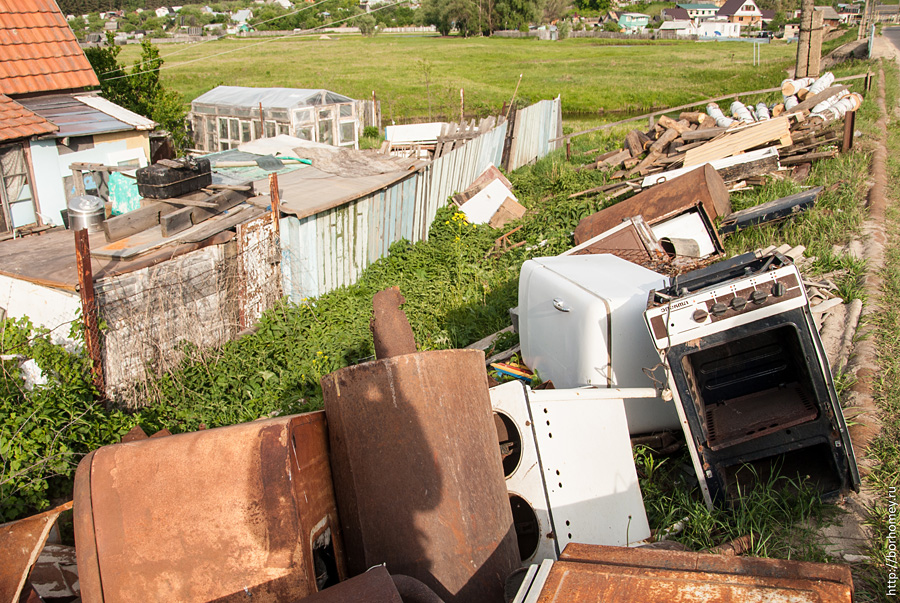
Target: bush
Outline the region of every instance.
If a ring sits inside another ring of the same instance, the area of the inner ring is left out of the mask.
[[[558,39],[561,40],[567,39],[571,30],[571,24],[567,21],[560,21],[558,24]]]
[[[47,329],[33,327],[28,319],[13,320],[7,319],[0,323],[0,352],[11,359],[3,360],[0,378],[0,522],[13,520],[47,508],[54,497],[71,497],[72,478],[78,462],[83,455],[100,446],[118,441],[137,422],[120,411],[108,412],[99,404],[92,382],[89,361],[82,352],[68,352],[63,346],[52,343]],[[47,380],[46,384],[36,385],[30,391],[25,385],[19,363],[24,359],[33,359],[41,369]]]
[[[379,138],[380,136],[379,129],[374,126],[365,126],[363,132],[363,137],[370,138]]]
[[[359,30],[362,35],[372,37],[377,33],[377,22],[374,16],[366,14],[359,17],[354,21]]]

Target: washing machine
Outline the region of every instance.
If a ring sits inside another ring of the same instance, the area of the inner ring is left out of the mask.
[[[644,389],[593,388],[533,390],[518,380],[493,387],[490,392],[511,507],[523,565],[556,558],[569,542],[629,546],[649,538],[650,532],[632,454],[624,400],[645,398],[649,392]]]

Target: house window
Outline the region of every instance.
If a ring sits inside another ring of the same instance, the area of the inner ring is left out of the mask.
[[[0,211],[0,232],[8,232],[12,229],[35,223],[36,215],[34,202],[28,175],[28,169],[23,146],[19,144],[0,147],[0,201],[2,201],[2,211]]]

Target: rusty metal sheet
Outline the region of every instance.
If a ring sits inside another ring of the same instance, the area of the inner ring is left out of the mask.
[[[687,603],[715,601],[725,603],[851,603],[853,588],[850,572],[846,566],[770,559],[745,558],[687,552],[572,544],[567,546],[557,562],[553,566],[541,591],[539,602],[562,601],[573,603],[603,601],[654,603]]]
[[[376,358],[380,359],[395,356],[417,352],[417,348],[412,330],[405,313],[400,309],[400,305],[407,302],[397,286],[375,293],[373,300],[373,316],[370,326],[372,332]]]
[[[321,379],[329,425],[333,470],[350,572],[357,575],[375,564],[386,563],[389,570],[419,579],[447,603],[502,601],[505,577],[521,564],[492,416],[483,352],[472,350],[449,350],[416,353],[383,359],[342,369]]]
[[[172,601],[191,602],[245,600],[251,595],[254,602],[297,600],[318,590],[313,548],[327,552],[338,578],[345,575],[341,541],[332,489],[324,412],[317,412],[159,438],[152,438],[103,447],[85,458],[78,468],[75,487],[75,533],[83,600],[88,601]]]
[[[0,525],[0,603],[18,603],[30,573],[42,550],[52,527],[61,513],[72,508],[72,503],[70,502],[37,515]]]
[[[384,566],[377,566],[366,572],[322,591],[311,595],[303,599],[298,603],[404,603],[390,575]]]
[[[70,546],[51,544],[46,544],[32,570],[29,581],[35,590],[42,599],[71,599],[80,595],[75,548]]]
[[[654,224],[668,217],[676,215],[699,203],[703,205],[710,219],[714,221],[716,217],[728,215],[731,210],[727,188],[722,178],[711,165],[707,164],[703,167],[645,190],[630,198],[615,204],[581,220],[574,233],[575,243],[579,245],[609,230],[630,217],[640,215],[649,224]]]

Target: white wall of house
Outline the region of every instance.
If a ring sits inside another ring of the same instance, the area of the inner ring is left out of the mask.
[[[697,35],[704,37],[718,37],[735,38],[740,37],[741,27],[741,23],[733,23],[722,21],[700,21],[697,25]]]
[[[50,329],[53,343],[64,343],[71,347],[77,344],[68,338],[71,322],[75,320],[79,313],[81,305],[79,296],[71,292],[39,285],[27,281],[0,275],[0,307],[6,310],[7,318],[19,318],[28,317],[34,325]]]
[[[141,143],[141,137],[147,139],[146,133],[125,132],[121,134],[122,138],[109,140],[110,135],[104,135],[105,140],[99,136],[95,136],[95,147],[86,150],[72,153],[60,153],[55,139],[34,140],[30,143],[36,190],[44,222],[56,225],[62,225],[61,211],[66,208],[67,198],[63,179],[71,175],[70,164],[77,162],[90,162],[108,165],[123,165],[130,161],[135,161],[141,166],[147,165],[147,151]],[[143,137],[134,135],[143,133]]]

